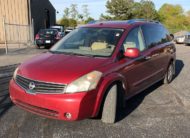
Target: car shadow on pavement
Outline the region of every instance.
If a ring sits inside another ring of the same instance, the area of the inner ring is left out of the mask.
[[[158,88],[163,85],[162,81],[161,81],[157,83],[140,93],[130,99],[126,101],[126,105],[125,109],[120,110],[118,111],[116,121],[118,122],[122,120],[132,113],[133,111],[137,109],[140,104],[142,103],[146,96],[153,92]],[[182,60],[177,59],[176,62],[176,74],[174,78],[174,80],[177,76],[178,77],[184,66],[184,64]]]
[[[184,64],[182,60],[178,59],[176,61],[176,67],[175,65],[176,69],[176,73],[175,78],[178,77],[178,76],[181,72],[184,66]]]
[[[0,118],[5,114],[7,110],[11,108],[13,104],[12,103],[9,97],[8,91],[7,93],[0,93]]]
[[[15,69],[18,65],[19,64],[14,64],[16,65],[2,66],[0,68],[0,118],[5,114],[7,110],[11,108],[13,104],[12,103],[9,96],[9,82],[12,78],[13,73]]]

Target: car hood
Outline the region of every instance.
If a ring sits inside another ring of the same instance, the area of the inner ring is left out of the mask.
[[[92,71],[97,70],[98,70],[99,67],[104,66],[111,63],[111,60],[108,58],[97,58],[81,56],[77,56],[60,54],[44,53],[29,60],[19,66],[18,74],[24,77],[34,80],[49,82],[56,83],[62,83],[67,84],[80,77]]]

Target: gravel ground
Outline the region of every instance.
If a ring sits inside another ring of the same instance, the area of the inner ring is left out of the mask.
[[[176,61],[177,74],[175,80],[169,85],[163,85],[159,83],[155,85],[138,95],[127,101],[127,105],[126,109],[119,114],[119,118],[117,123],[113,124],[103,124],[100,120],[96,119],[88,119],[80,121],[74,122],[69,122],[53,120],[40,117],[27,112],[22,110],[15,106],[11,105],[8,96],[8,90],[5,88],[7,90],[7,96],[0,86],[0,94],[4,92],[4,96],[0,96],[0,137],[5,138],[52,138],[75,137],[77,138],[82,137],[119,137],[127,137],[131,138],[136,137],[155,137],[153,138],[162,137],[174,137],[181,138],[190,137],[190,77],[189,73],[190,67],[190,60],[189,56],[190,52],[190,47],[179,45],[177,47],[177,63]],[[39,53],[43,52],[45,50],[29,50],[30,55],[25,52],[15,56],[13,55],[8,55],[9,59],[9,63],[18,63],[23,61],[30,57]],[[0,57],[0,61],[3,60],[2,58],[6,59],[6,56]],[[6,88],[8,86],[8,82],[7,84],[3,84]]]

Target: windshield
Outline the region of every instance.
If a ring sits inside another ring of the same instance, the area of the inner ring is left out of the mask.
[[[58,31],[51,29],[42,29],[44,30],[40,30],[39,33],[40,34],[44,34],[51,35],[56,33]]]
[[[106,57],[111,56],[122,34],[124,30],[123,29],[103,28],[78,28],[73,31],[66,36],[53,47],[51,48],[50,52],[58,53],[71,54],[85,56],[92,56]]]

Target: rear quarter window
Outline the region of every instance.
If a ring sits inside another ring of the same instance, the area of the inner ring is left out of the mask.
[[[168,32],[162,25],[156,24],[146,24],[141,26],[144,37],[147,47],[153,47],[157,45],[165,43],[170,41],[169,33]]]

